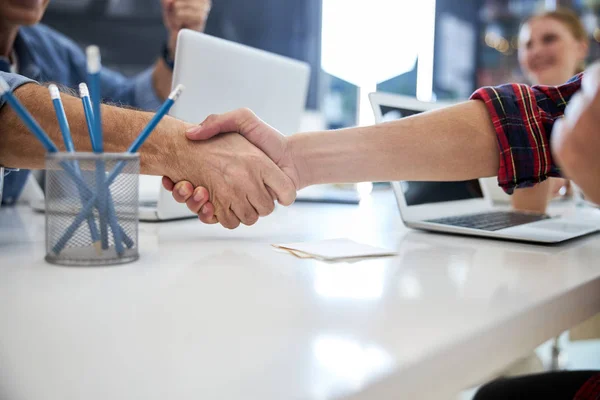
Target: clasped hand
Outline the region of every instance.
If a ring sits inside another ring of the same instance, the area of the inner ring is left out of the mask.
[[[299,173],[286,137],[262,121],[248,109],[241,109],[220,115],[212,115],[199,125],[191,128],[186,133],[188,140],[207,145],[218,140],[212,147],[210,160],[200,160],[202,178],[195,182],[190,182],[184,171],[174,176],[163,177],[163,186],[173,194],[174,199],[180,203],[185,203],[194,214],[198,214],[201,221],[208,224],[220,223],[225,227],[231,229],[237,228],[241,224],[252,225],[258,221],[259,217],[266,216],[273,212],[276,201],[285,206],[291,205],[295,200],[296,192],[300,187]]]

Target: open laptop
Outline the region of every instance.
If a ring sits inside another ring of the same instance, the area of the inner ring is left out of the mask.
[[[408,227],[431,231],[540,243],[557,243],[595,232],[600,230],[600,221],[592,219],[587,215],[573,213],[569,215],[551,217],[547,215],[511,211],[508,207],[493,207],[489,193],[479,180],[459,182],[391,182],[396,197],[402,219]],[[377,122],[384,122],[406,117],[449,105],[448,103],[431,103],[421,102],[413,98],[385,93],[371,93],[370,99]]]
[[[306,63],[222,39],[189,30],[182,30],[179,34],[176,53],[173,86],[183,84],[186,89],[171,110],[170,115],[192,123],[201,123],[209,114],[219,114],[244,107],[252,109],[263,120],[283,133],[289,135],[298,131],[305,106],[311,69]],[[170,193],[162,188],[160,177],[141,177],[141,196],[140,219],[144,221],[156,221],[195,217],[185,206],[174,201]]]

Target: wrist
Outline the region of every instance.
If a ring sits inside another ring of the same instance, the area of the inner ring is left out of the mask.
[[[175,49],[174,45],[171,40],[170,42],[164,44],[162,49],[161,58],[165,66],[169,68],[170,71],[173,71],[174,67],[175,57],[174,58],[175,53]]]
[[[315,184],[309,162],[308,161],[308,151],[309,149],[307,145],[308,134],[303,133],[293,135],[287,139],[287,145],[290,158],[297,175],[296,189],[299,190],[308,186]]]
[[[140,160],[142,173],[149,175],[166,176],[177,176],[181,172],[182,168],[179,164],[177,155],[182,149],[182,142],[187,140],[185,136],[185,132],[191,125],[171,117],[166,116],[157,127],[156,130],[150,137],[144,145],[140,154]]]

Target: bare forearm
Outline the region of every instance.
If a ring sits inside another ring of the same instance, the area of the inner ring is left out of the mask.
[[[0,136],[0,164],[16,168],[37,169],[44,168],[45,150],[9,106],[5,105],[0,111],[0,125],[2,129]],[[102,106],[104,148],[106,152],[124,152],[152,117],[153,114],[109,106]],[[164,174],[173,145],[171,139],[175,131],[181,137],[185,129],[184,123],[171,118],[166,118],[140,150],[142,173],[158,175]],[[27,84],[16,90],[15,94],[34,117],[58,147],[64,150],[63,140],[57,121],[54,109],[46,88],[33,84]],[[84,152],[92,150],[81,99],[63,94],[63,101],[76,150]]]
[[[542,182],[535,186],[530,188],[526,188],[516,189],[511,198],[512,207],[516,210],[523,211],[529,211],[543,213],[545,212],[549,201],[551,198],[551,180],[547,179],[546,181]]]
[[[352,128],[343,130],[294,135],[291,139],[291,148],[301,175],[300,180],[301,187],[314,184],[371,181],[416,180],[429,180],[446,181],[463,180],[497,175],[499,158],[495,131],[485,105],[478,101],[470,101],[458,105],[375,126]]]

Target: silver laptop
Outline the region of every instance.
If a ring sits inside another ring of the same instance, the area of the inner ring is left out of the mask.
[[[572,212],[561,216],[518,212],[512,211],[507,207],[498,207],[493,205],[489,194],[479,180],[459,182],[391,182],[402,218],[406,226],[424,230],[493,238],[543,243],[556,243],[595,232],[600,230],[600,220],[591,213]],[[413,98],[385,93],[371,93],[370,99],[377,122],[385,122],[417,114],[444,106],[449,103],[429,103],[421,102]]]
[[[310,75],[309,64],[190,30],[182,30],[179,35],[176,54],[173,85],[182,84],[187,88],[172,109],[170,114],[175,117],[193,123],[201,123],[209,114],[219,114],[243,107],[250,108],[266,122],[285,134],[292,134],[298,131],[305,106]],[[184,204],[179,204],[172,199],[171,193],[163,189],[160,177],[142,177],[141,182],[141,196],[140,219],[144,221],[156,221],[195,217]]]

